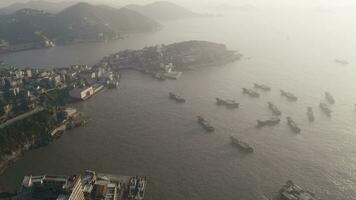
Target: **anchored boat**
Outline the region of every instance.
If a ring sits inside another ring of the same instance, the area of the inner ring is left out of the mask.
[[[276,125],[280,123],[280,118],[274,117],[271,118],[266,120],[257,120],[257,126],[259,127],[268,126],[272,126]]]
[[[278,106],[275,106],[272,102],[268,102],[268,106],[270,110],[271,110],[273,114],[277,115],[281,115],[282,114],[281,111],[276,107]]]
[[[175,94],[171,92],[169,92],[169,98],[174,100],[179,103],[184,103],[187,101],[185,99],[180,96]]]
[[[215,130],[216,129],[212,126],[211,126],[209,122],[202,117],[200,116],[198,116],[198,123],[202,125],[206,131],[210,132],[214,132]]]
[[[320,106],[320,108],[326,115],[331,116],[332,111],[331,110],[327,104],[325,103],[320,103],[319,108]]]
[[[253,153],[254,151],[254,149],[248,144],[242,141],[241,141],[235,137],[234,136],[230,136],[231,142],[231,143],[242,151],[246,152],[247,153]]]
[[[292,130],[296,133],[300,133],[301,131],[301,130],[298,126],[293,120],[291,117],[287,117],[286,120],[287,118],[287,123]]]
[[[238,103],[234,100],[226,100],[218,98],[216,98],[216,103],[219,105],[224,105],[231,108],[237,108],[239,107],[239,103]]]
[[[335,104],[335,100],[332,95],[328,92],[325,92],[325,99],[331,104]]]
[[[262,84],[254,83],[254,88],[263,90],[264,91],[271,91],[271,88],[269,86]]]
[[[314,113],[312,107],[308,107],[307,110],[307,115],[310,122],[313,122],[315,120],[314,115]]]
[[[257,98],[260,97],[260,94],[250,89],[244,88],[242,89],[244,94],[246,94],[251,97]]]
[[[280,90],[281,96],[283,96],[287,98],[288,100],[293,101],[297,101],[298,99],[298,97],[297,97],[293,94],[289,92],[282,90]]]

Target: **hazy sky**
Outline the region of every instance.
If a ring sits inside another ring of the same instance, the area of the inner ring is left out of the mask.
[[[212,7],[217,6],[222,4],[235,5],[243,5],[247,4],[256,5],[277,5],[300,6],[313,6],[311,7],[320,6],[335,6],[356,5],[356,0],[167,0],[184,6],[188,6],[196,8],[199,7]],[[81,0],[84,1],[95,3],[107,4],[124,5],[132,3],[143,4],[152,2],[160,0]],[[22,2],[30,0],[0,0],[0,6],[2,6],[16,2]],[[80,0],[46,0],[49,1],[55,2],[64,1],[82,1]]]

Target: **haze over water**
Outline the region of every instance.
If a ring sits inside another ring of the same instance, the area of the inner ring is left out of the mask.
[[[289,179],[314,192],[323,199],[342,200],[356,199],[356,132],[356,113],[354,109],[356,94],[353,87],[356,82],[356,48],[355,31],[351,12],[322,12],[314,10],[269,10],[259,9],[258,11],[240,12],[220,18],[195,19],[164,22],[164,29],[156,33],[133,35],[126,39],[106,44],[96,43],[57,47],[53,49],[28,51],[8,55],[1,58],[9,63],[21,66],[48,66],[63,67],[78,63],[96,64],[103,56],[128,48],[138,49],[145,46],[196,39],[224,43],[231,49],[237,50],[245,55],[244,59],[226,66],[209,68],[184,73],[178,81],[159,82],[136,72],[124,72],[120,90],[108,90],[85,102],[74,105],[91,118],[87,126],[67,132],[62,138],[46,147],[28,152],[0,177],[0,185],[9,184],[10,189],[16,188],[24,175],[45,173],[70,174],[89,169],[110,173],[134,175],[146,175],[150,177],[147,199],[194,200],[207,199],[237,199],[252,200],[259,199],[261,195],[272,196]],[[271,113],[267,107],[267,101],[273,101],[283,113],[281,124],[271,128],[255,129],[256,120],[270,117]],[[272,87],[272,92],[261,92],[261,99],[252,99],[241,94],[241,87],[251,87],[254,82],[264,83]],[[229,135],[235,135],[255,147],[255,154],[245,155],[229,144]],[[332,106],[333,113],[331,118],[326,117],[318,108],[319,103],[324,101],[324,91],[329,91],[336,98],[336,104]],[[215,97],[234,98],[242,105],[237,111],[215,106]],[[196,122],[196,115],[203,115],[217,128],[215,133],[207,134]],[[300,126],[302,133],[296,136],[285,123],[285,116],[291,116]],[[180,94],[188,100],[183,106],[168,100],[167,93],[172,91]],[[289,102],[279,95],[280,88],[295,93],[299,98],[298,102]],[[309,123],[306,114],[306,106],[313,106],[316,119],[315,123]],[[341,65],[334,62],[335,58],[348,60],[350,65]]]

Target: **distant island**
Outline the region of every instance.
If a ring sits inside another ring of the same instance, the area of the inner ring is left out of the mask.
[[[52,47],[56,44],[76,43],[98,41],[103,41],[119,39],[122,34],[153,31],[159,29],[160,25],[155,21],[137,12],[125,8],[117,9],[106,6],[96,6],[86,3],[79,3],[65,9],[57,14],[48,13],[42,10],[38,10],[25,8],[8,15],[0,15],[0,52],[7,52],[46,47]]]
[[[174,20],[188,18],[200,17],[204,16],[204,15],[193,12],[190,10],[179,5],[166,1],[160,1],[156,2],[145,5],[143,5],[131,4],[125,7],[129,9],[138,12],[143,15],[151,18],[157,20]]]
[[[29,9],[42,10],[46,12],[53,13],[57,13],[65,9],[66,8],[75,4],[75,2],[70,1],[56,2],[41,0],[29,0],[31,1],[21,2],[16,2],[7,6],[0,8],[0,15],[12,14],[12,13],[25,8]]]
[[[228,49],[224,44],[220,44],[204,41],[186,41],[184,42],[176,43],[168,45],[159,45],[150,47],[146,47],[140,50],[127,50],[116,53],[106,57],[98,64],[99,66],[103,65],[107,65],[114,70],[131,69],[142,71],[146,73],[158,73],[167,70],[167,65],[179,70],[187,70],[201,67],[223,65],[238,60],[242,55]]]

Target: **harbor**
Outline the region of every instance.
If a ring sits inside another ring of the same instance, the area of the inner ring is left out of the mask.
[[[10,189],[16,188],[26,174],[42,174],[49,171],[55,174],[72,174],[74,170],[80,172],[87,168],[114,174],[143,174],[150,177],[146,199],[236,199],[236,193],[241,199],[252,200],[260,199],[262,194],[268,197],[277,192],[286,181],[290,179],[303,188],[312,191],[322,199],[337,199],[350,200],[354,199],[353,179],[347,176],[339,176],[354,170],[355,163],[352,159],[354,146],[355,114],[354,107],[356,97],[354,93],[345,90],[354,79],[354,69],[351,65],[339,67],[330,57],[335,57],[335,46],[348,43],[347,39],[327,40],[331,46],[320,49],[311,43],[319,41],[311,40],[307,33],[303,34],[300,21],[307,14],[290,11],[295,17],[286,19],[282,16],[275,18],[262,10],[253,14],[243,13],[228,23],[240,27],[240,36],[231,31],[222,37],[206,30],[206,26],[225,31],[223,20],[217,19],[218,25],[201,19],[182,25],[175,22],[165,24],[168,31],[148,36],[137,36],[124,41],[110,43],[105,46],[101,44],[80,45],[68,48],[57,47],[47,51],[26,52],[18,54],[16,59],[9,55],[9,59],[25,66],[39,63],[43,65],[56,63],[58,67],[74,63],[95,63],[104,56],[123,48],[137,49],[159,43],[164,43],[197,37],[228,42],[232,49],[239,49],[251,58],[225,67],[209,68],[199,71],[186,72],[176,81],[161,82],[139,73],[129,72],[124,74],[119,90],[107,90],[92,98],[77,105],[78,109],[91,118],[90,122],[83,127],[64,134],[61,139],[47,147],[27,153],[3,173],[0,179],[1,184]],[[278,30],[264,29],[268,34],[261,34],[261,29],[252,24],[248,26],[243,26],[249,18],[260,24],[259,17],[276,24],[280,22],[296,31],[289,42],[285,40],[286,35],[291,34],[282,28]],[[274,114],[267,107],[267,101],[273,102],[282,113],[280,125],[255,129],[256,119],[267,119]],[[260,99],[249,98],[241,93],[241,87],[253,87],[253,82],[263,83],[271,87],[271,93],[258,90],[261,95]],[[328,118],[319,108],[319,103],[325,101],[324,91],[329,91],[337,101],[332,107],[332,118]],[[253,154],[245,154],[232,146],[229,138],[231,134],[252,146],[255,150]],[[235,99],[241,106],[236,110],[229,110],[215,104],[215,97]],[[330,17],[328,21],[337,28],[330,30],[336,37],[348,32],[345,25],[339,18]],[[196,122],[196,115],[204,116],[217,130],[211,134],[205,134],[205,130]],[[292,116],[304,133],[294,135],[286,123],[285,116]],[[188,100],[185,104],[177,105],[168,98],[168,92],[175,92]],[[279,89],[292,92],[300,97],[298,102],[288,101],[280,96]],[[315,123],[309,123],[306,112],[308,106],[314,107]],[[352,47],[341,48],[337,54],[353,63],[351,55],[344,51]],[[185,32],[179,37],[174,36],[186,28],[194,30],[195,35]],[[322,15],[314,12],[307,18],[313,21]],[[324,24],[317,24],[312,30],[324,30]],[[251,46],[250,38],[261,43],[258,47]],[[275,47],[276,51],[269,51],[271,45]],[[67,166],[66,162],[72,162],[72,167]],[[320,170],[305,170],[310,167]],[[321,56],[312,57],[308,53]],[[292,41],[295,46],[289,48]],[[339,163],[345,163],[341,169]],[[297,80],[303,78],[303,83]],[[48,55],[42,60],[43,55]]]

